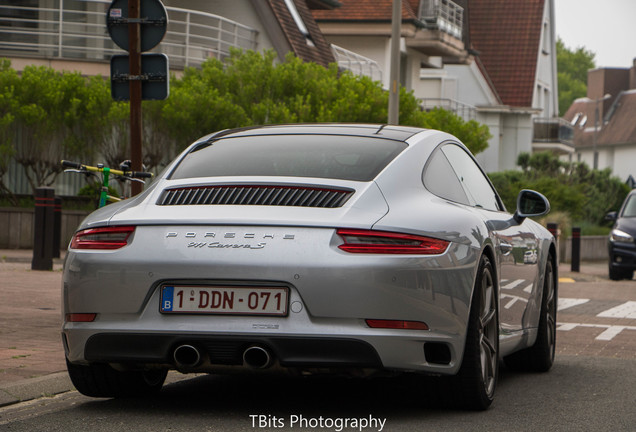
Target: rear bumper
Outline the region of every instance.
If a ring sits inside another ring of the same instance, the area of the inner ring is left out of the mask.
[[[103,333],[91,336],[86,343],[85,357],[89,362],[146,364],[144,363],[171,364],[175,362],[173,354],[177,347],[184,345],[194,346],[201,353],[211,365],[243,365],[243,354],[249,347],[258,346],[270,351],[281,366],[286,367],[341,367],[382,368],[382,363],[375,349],[368,343],[354,339],[282,337],[266,336],[194,336],[186,334],[160,335]]]

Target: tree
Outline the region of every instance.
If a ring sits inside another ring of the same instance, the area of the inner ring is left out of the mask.
[[[85,78],[78,72],[57,72],[51,68],[44,67],[26,66],[16,83],[14,95],[15,131],[16,135],[15,158],[24,168],[28,181],[34,189],[40,186],[50,186],[61,171],[60,160],[64,158],[73,159],[90,160],[100,147],[102,137],[109,129],[107,114],[111,103],[108,88],[102,77]]]
[[[281,64],[273,51],[261,53],[234,50],[226,60],[209,59],[199,68],[187,68],[181,78],[172,77],[171,94],[166,101],[143,101],[143,145],[144,163],[149,170],[160,166],[193,141],[212,132],[229,128],[278,123],[321,122],[387,123],[388,95],[379,82],[339,70],[335,63],[326,68],[317,64],[304,62],[290,53]],[[99,76],[86,79],[78,73],[59,72],[47,67],[28,66],[18,75],[5,60],[0,65],[0,176],[4,173],[13,159],[23,166],[28,180],[33,188],[51,185],[61,171],[60,159],[72,159],[94,164],[96,156],[108,166],[117,167],[120,162],[129,158],[129,104],[112,100],[108,81]],[[487,127],[474,121],[466,121],[451,112],[440,109],[424,112],[413,93],[400,88],[400,118],[403,125],[440,129],[455,135],[475,153],[485,150],[490,134]]]
[[[388,103],[388,93],[376,82],[367,77],[355,76],[347,71],[340,71],[334,63],[327,69],[317,64],[303,62],[292,54],[288,55],[283,63],[275,64],[276,55],[272,51],[261,53],[250,51],[244,52],[234,50],[225,62],[210,58],[198,69],[191,68],[186,70],[181,80],[176,80],[172,86],[170,99],[166,100],[161,110],[162,123],[167,135],[178,142],[181,148],[203,135],[226,128],[275,123],[332,122],[386,123]],[[423,112],[413,93],[400,88],[400,122],[404,125],[441,129],[455,135],[466,144],[473,153],[478,153],[487,147],[490,134],[487,127],[474,121],[466,122],[455,114],[441,109]]]
[[[587,50],[583,47],[578,47],[575,51],[566,47],[563,41],[559,38],[556,43],[557,53],[557,63],[558,79],[560,116],[564,115],[575,99],[585,97],[587,92],[587,71],[596,67],[595,60],[595,54]]]

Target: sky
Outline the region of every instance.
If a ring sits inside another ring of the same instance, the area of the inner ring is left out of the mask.
[[[555,0],[556,35],[564,41],[566,47],[573,50],[582,46],[596,54],[595,59],[597,67],[616,67],[627,68],[633,66],[633,60],[636,56],[636,0]]]

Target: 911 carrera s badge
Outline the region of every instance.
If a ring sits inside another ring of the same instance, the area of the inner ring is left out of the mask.
[[[216,232],[208,231],[200,233],[200,232],[189,231],[184,233],[174,232],[167,232],[165,238],[183,238],[192,240],[186,244],[186,248],[235,249],[263,249],[267,244],[267,242],[258,240],[273,240],[277,238],[285,240],[295,240],[295,234],[280,234],[266,233],[264,234],[252,232],[247,232],[243,233],[237,232]],[[239,239],[244,240],[256,240],[258,242],[242,241],[231,241]],[[221,241],[206,241],[204,240],[218,239]],[[203,241],[195,241],[192,239],[200,239]]]
[[[261,249],[266,246],[266,242],[261,242],[256,244],[242,243],[231,243],[209,242],[211,243],[203,242],[191,242],[186,246],[189,248],[209,248],[232,249],[237,249],[241,248],[246,249]]]

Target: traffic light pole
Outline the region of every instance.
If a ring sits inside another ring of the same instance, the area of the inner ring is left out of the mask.
[[[132,79],[129,81],[130,101],[130,133],[131,155],[131,170],[136,171],[143,171],[142,160],[142,113],[141,109],[142,95],[142,82],[138,79]],[[129,77],[141,77],[141,49],[140,26],[140,0],[128,0],[129,34]],[[131,182],[131,194],[134,196],[142,192],[143,184],[136,182]]]

